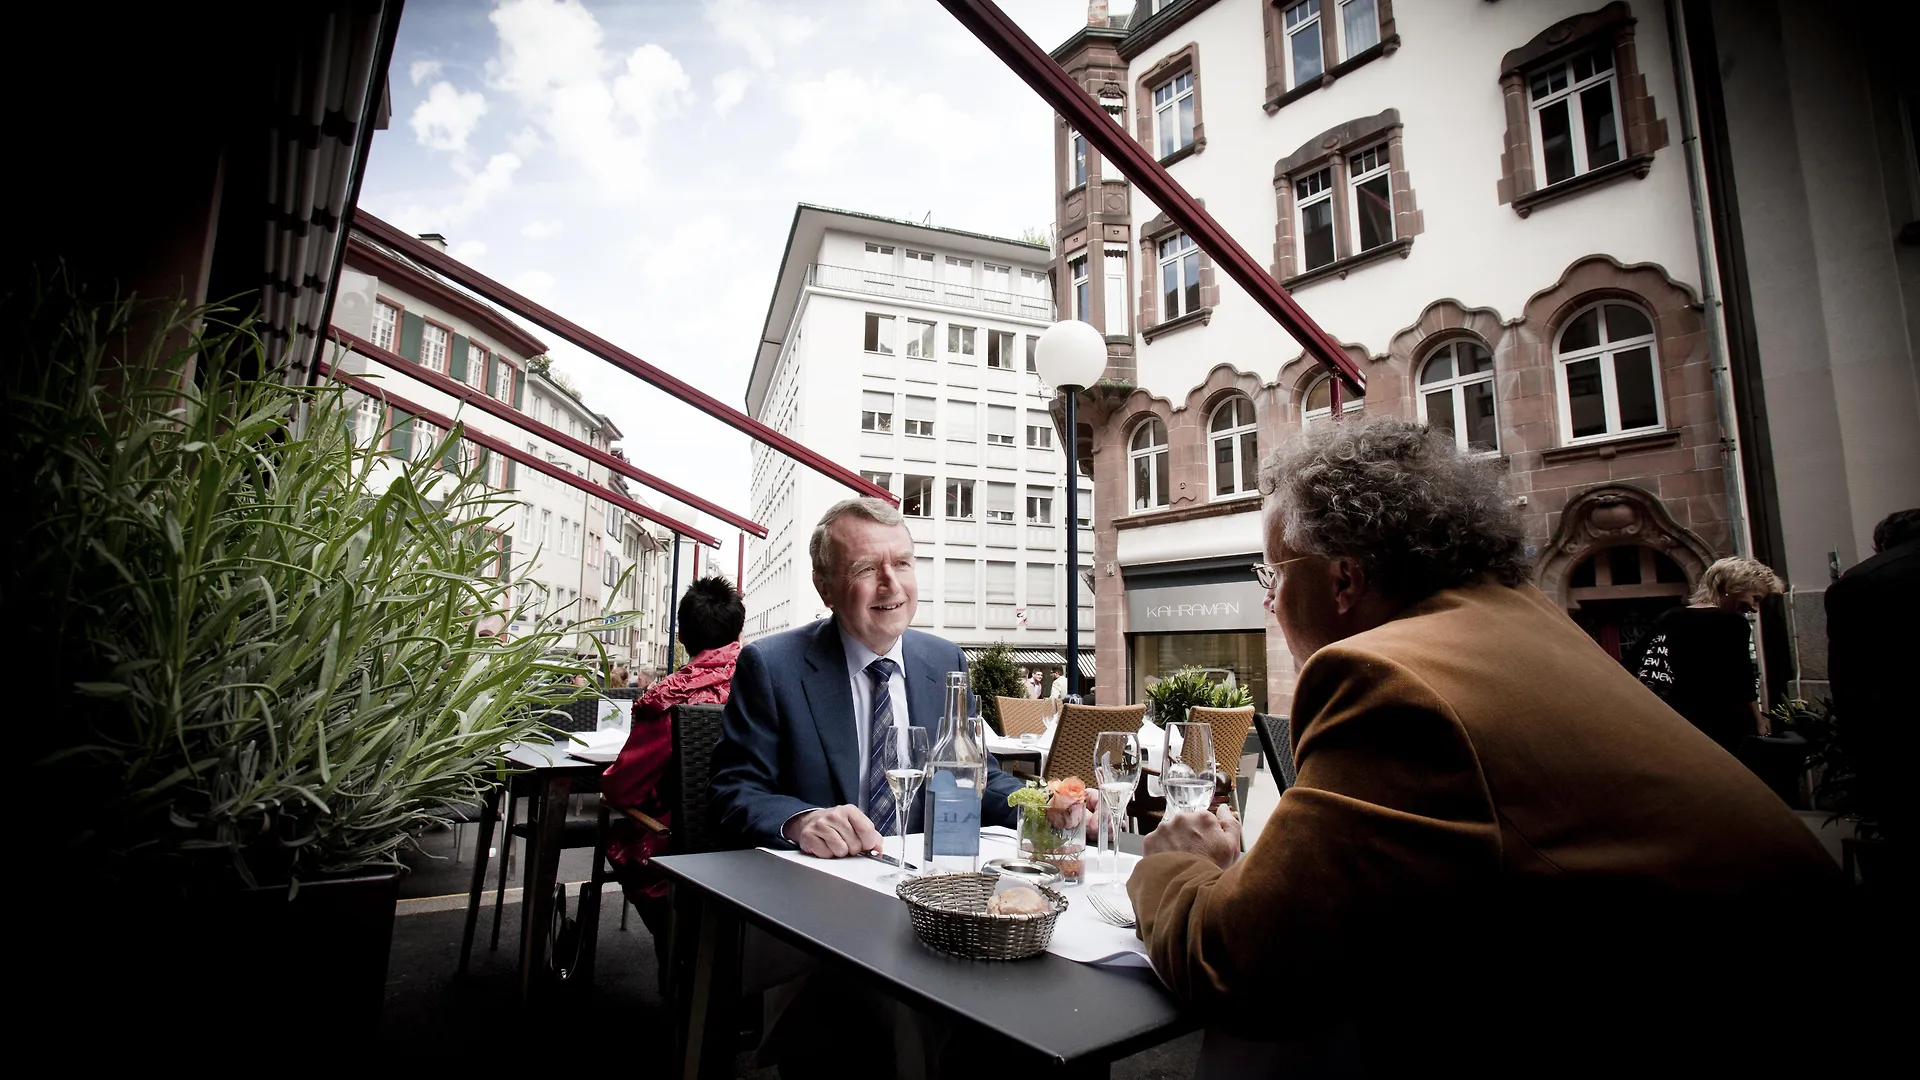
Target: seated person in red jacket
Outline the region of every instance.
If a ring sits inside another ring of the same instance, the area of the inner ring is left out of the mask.
[[[678,637],[691,659],[683,668],[653,683],[634,704],[629,737],[617,760],[603,773],[603,796],[620,810],[636,810],[671,828],[672,812],[661,791],[672,755],[671,709],[680,704],[725,704],[730,691],[745,617],[742,595],[724,578],[714,577],[694,581],[683,596],[678,609]],[[654,856],[665,853],[668,840],[623,812],[617,815],[608,853],[627,897],[657,938],[662,931],[668,887],[663,876],[649,864]]]

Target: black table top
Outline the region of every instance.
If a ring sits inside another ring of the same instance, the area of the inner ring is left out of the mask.
[[[570,756],[566,746],[541,740],[515,743],[506,754],[507,762],[519,769],[546,772],[575,772],[586,773],[603,771],[608,767],[607,763],[594,763]]]
[[[897,998],[914,1007],[979,1023],[1061,1064],[1112,1060],[1162,1042],[1192,1027],[1149,969],[1090,966],[1049,954],[1017,962],[970,961],[937,953],[920,942],[912,929],[906,905],[898,899],[758,850],[663,857],[654,862],[676,881],[732,905],[749,921],[813,954],[829,957],[868,973]]]

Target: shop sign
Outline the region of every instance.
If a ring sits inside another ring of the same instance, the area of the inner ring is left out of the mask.
[[[1129,632],[1206,631],[1260,629],[1265,627],[1264,592],[1250,576],[1247,582],[1197,584],[1158,588],[1136,587],[1128,590]]]

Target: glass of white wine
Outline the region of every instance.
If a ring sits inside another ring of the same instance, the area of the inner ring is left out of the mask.
[[[1109,884],[1123,887],[1124,881],[1119,869],[1117,835],[1139,778],[1140,758],[1138,738],[1135,733],[1110,731],[1097,733],[1094,750],[1095,771],[1104,818],[1101,824],[1101,847],[1104,853],[1111,843],[1111,856]]]
[[[1166,794],[1168,815],[1186,812],[1205,812],[1210,810],[1214,794],[1214,760],[1210,725],[1205,723],[1176,722],[1166,725],[1166,744],[1161,777],[1161,782]]]
[[[882,744],[882,764],[896,809],[896,829],[899,840],[899,869],[881,878],[882,883],[891,885],[916,876],[909,867],[906,851],[906,836],[908,821],[926,775],[929,752],[928,731],[922,727],[906,726],[895,728]]]

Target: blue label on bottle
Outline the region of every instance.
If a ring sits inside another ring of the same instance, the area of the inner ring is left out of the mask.
[[[933,855],[971,856],[979,854],[980,794],[976,789],[960,786],[957,776],[950,772],[939,772],[929,779],[929,806],[931,813],[928,827]]]

